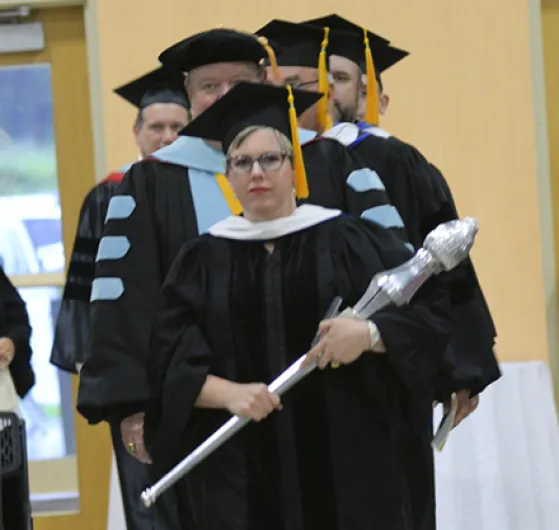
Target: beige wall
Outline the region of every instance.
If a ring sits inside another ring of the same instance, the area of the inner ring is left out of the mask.
[[[377,0],[373,2],[351,3],[355,7],[341,9],[339,0],[288,0],[273,10],[267,2],[214,0],[202,4],[177,0],[99,0],[89,2],[89,40],[95,115],[99,174],[136,159],[137,153],[130,133],[135,111],[111,93],[112,88],[157,65],[156,58],[161,49],[195,31],[223,25],[252,31],[272,17],[299,19],[336,12],[361,22],[393,40],[395,44],[412,51],[411,57],[386,74],[385,83],[393,102],[382,126],[418,146],[448,176],[462,213],[479,217],[481,229],[474,257],[499,330],[499,355],[506,360],[547,359],[553,325],[548,325],[555,317],[553,304],[548,303],[555,291],[554,264],[544,251],[553,248],[549,209],[549,189],[544,150],[536,150],[536,136],[545,133],[545,124],[540,128],[542,107],[533,103],[542,90],[543,76],[538,64],[539,4],[534,0]]]
[[[559,205],[559,0],[542,0],[542,19],[545,77],[547,113],[546,112],[549,140],[550,177],[552,189],[551,199],[554,205]],[[554,351],[550,359],[555,370],[557,404],[559,401],[559,353]],[[559,208],[555,208],[553,212],[553,224],[555,231],[555,248],[559,250]],[[557,307],[557,297],[549,297],[548,306]],[[555,252],[556,270],[559,270],[559,253]],[[557,326],[557,321],[550,324]]]

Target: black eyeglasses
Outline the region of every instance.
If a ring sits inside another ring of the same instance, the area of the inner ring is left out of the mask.
[[[282,165],[284,161],[289,155],[284,152],[278,152],[270,151],[263,153],[257,157],[252,157],[248,155],[238,155],[227,158],[227,169],[240,173],[248,173],[252,172],[255,162],[257,162],[263,171],[277,171]]]

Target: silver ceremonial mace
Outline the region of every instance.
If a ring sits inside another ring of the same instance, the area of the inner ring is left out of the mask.
[[[374,313],[392,303],[398,306],[408,303],[422,285],[432,276],[454,268],[467,257],[473,245],[478,229],[477,220],[467,217],[461,220],[454,220],[440,225],[430,232],[425,239],[423,248],[419,249],[411,259],[396,268],[375,275],[365,293],[355,306],[338,313],[341,302],[339,298],[334,301],[325,318],[330,318],[342,316],[366,319]],[[146,507],[152,506],[160,495],[165,492],[248,423],[250,419],[234,416],[216,431],[155,484],[141,493],[141,500]],[[301,369],[301,365],[305,358],[305,353],[269,385],[270,392],[282,395],[317,367],[317,361]],[[321,338],[315,337],[313,345]]]

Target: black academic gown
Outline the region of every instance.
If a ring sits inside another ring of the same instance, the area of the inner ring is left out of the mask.
[[[110,203],[103,237],[98,255],[91,299],[91,336],[80,378],[77,409],[91,423],[106,421],[116,423],[127,416],[143,410],[147,397],[146,361],[149,335],[162,283],[181,246],[214,224],[230,215],[231,211],[216,181],[215,174],[225,170],[224,156],[201,140],[192,138],[181,138],[172,145],[133,165],[124,177]]]
[[[347,146],[363,160],[364,164],[375,172],[385,185],[389,198],[401,215],[411,243],[417,248],[422,246],[425,236],[439,224],[459,218],[448,184],[442,174],[424,158],[418,150],[377,128],[366,128],[351,124],[343,124],[331,130],[328,134]],[[472,264],[469,258],[458,267],[449,273],[441,275],[451,297],[453,322],[450,347],[444,356],[436,387],[436,400],[445,401],[453,391],[468,388],[477,394],[500,377],[499,367],[493,350],[496,334],[495,327]],[[412,431],[407,440],[409,447],[406,453],[406,463],[409,467],[411,479],[410,485],[416,521],[420,530],[434,530],[436,526],[436,514],[434,510],[424,511],[428,499],[435,497],[434,469],[432,450],[428,440],[420,436],[424,459],[413,456],[419,447],[417,433]]]
[[[31,334],[31,329],[25,304],[18,292],[0,266],[0,338],[6,337],[13,341],[15,348],[15,356],[9,368],[17,394],[22,398],[31,390],[35,383],[35,377],[31,362],[32,350],[30,342]]]
[[[99,252],[92,295],[91,325],[93,330],[86,360],[81,373],[77,409],[92,423],[127,416],[142,410],[147,398],[146,362],[149,331],[154,318],[161,286],[181,246],[230,214],[231,210],[216,180],[215,174],[225,172],[225,156],[199,139],[185,137],[155,154],[155,158],[135,164],[127,174],[112,201],[105,230],[106,252]],[[364,215],[385,225],[388,230],[403,238],[403,222],[387,199],[384,189],[360,190],[358,182],[369,170],[337,141],[319,140],[304,145],[303,150],[310,192],[308,202],[336,208],[356,216]]]
[[[385,355],[366,353],[351,365],[311,373],[281,399],[285,408],[259,423],[249,425],[190,473],[176,488],[185,530],[415,530],[408,488],[409,479],[403,460],[402,432],[410,428],[423,431],[433,395],[433,380],[448,338],[448,308],[443,290],[433,283],[421,289],[412,305],[384,310],[373,316],[388,351]],[[229,418],[227,411],[194,408],[194,403],[208,373],[237,382],[270,382],[308,349],[320,319],[334,296],[340,295],[351,306],[362,296],[374,274],[405,262],[411,255],[392,235],[373,224],[342,216],[276,239],[272,255],[257,241],[237,241],[206,234],[182,250],[163,286],[164,308],[155,324],[151,344],[150,370],[152,398],[146,414],[145,437],[157,468],[165,472]]]
[[[497,360],[493,350],[497,333],[488,305],[478,280],[472,260],[467,258],[455,273],[442,276],[450,290],[453,315],[453,323],[451,343],[454,356],[453,364],[438,380],[438,398],[442,399],[454,390],[462,388],[470,388],[473,394],[479,394],[488,386],[497,380],[501,375]],[[460,217],[452,193],[444,176],[434,165],[428,164],[431,181],[439,196],[443,197],[442,206],[437,215],[431,219],[431,226],[425,222],[425,229],[427,233],[438,224]]]
[[[95,269],[95,260],[103,233],[105,220],[110,200],[130,165],[112,173],[89,192],[83,202],[69,265],[65,288],[55,327],[55,333],[50,362],[63,370],[73,373],[77,373],[83,361],[90,334],[90,298]],[[138,501],[141,491],[150,481],[149,468],[131,456],[123,445],[119,422],[115,422],[110,425],[114,452],[117,466],[127,527],[137,530],[150,530],[155,527],[169,529],[173,528],[171,521],[172,499],[168,498],[166,503],[161,503],[156,509],[146,510]],[[165,516],[169,521],[161,522]]]
[[[104,223],[110,199],[129,166],[111,174],[91,190],[84,199],[80,212],[77,230],[72,251],[63,295],[55,326],[50,362],[62,370],[72,373],[77,373],[80,365],[82,364],[89,335],[89,304],[95,269],[95,259],[104,228]]]
[[[410,241],[415,248],[420,248],[427,234],[439,224],[458,218],[458,213],[449,187],[442,173],[425,159],[417,149],[377,128],[364,129],[352,124],[340,124],[328,134],[350,148],[370,169],[376,173],[385,186],[390,200],[402,217]],[[443,276],[451,294],[454,317],[454,330],[452,344],[454,362],[452,372],[441,373],[438,396],[441,400],[457,389],[470,388],[475,395],[501,376],[493,349],[496,336],[496,330],[471,260],[467,259],[459,267]]]
[[[12,340],[15,346],[15,356],[9,367],[10,373],[17,393],[21,399],[30,391],[34,384],[35,378],[31,362],[32,351],[30,343],[31,330],[25,304],[18,292],[0,266],[0,338],[6,337]],[[27,457],[25,448],[16,446],[22,439],[15,441],[10,440],[9,445],[16,444],[15,449],[23,451],[23,458],[26,464],[20,466],[15,472],[4,474],[0,480],[0,527],[7,529],[31,528],[31,515],[27,468],[26,461]],[[5,450],[7,459],[13,449],[9,449],[6,444]]]

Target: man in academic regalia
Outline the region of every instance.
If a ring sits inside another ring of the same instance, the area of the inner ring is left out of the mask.
[[[184,137],[132,167],[123,180],[109,207],[106,226],[97,257],[96,276],[92,290],[92,337],[80,380],[78,411],[92,423],[105,421],[121,423],[134,437],[124,440],[129,451],[142,461],[149,461],[142,439],[143,411],[147,398],[146,368],[150,326],[156,313],[161,285],[181,246],[233,212],[240,213],[240,206],[233,194],[224,175],[226,158],[216,147],[198,138]],[[266,50],[253,35],[225,29],[215,29],[195,35],[169,48],[159,56],[162,64],[186,73],[186,86],[193,118],[202,113],[239,81],[264,82],[266,73],[260,64],[267,55]],[[337,141],[319,141],[322,146],[312,158],[305,158],[311,201],[351,213],[367,212],[386,228],[402,232],[403,224],[395,209],[387,202],[384,190],[360,187],[361,180],[370,178],[370,172]],[[317,134],[301,130],[300,137],[312,138]]]
[[[365,121],[365,115],[367,99],[367,87],[369,82],[363,46],[360,50],[362,56],[358,65],[344,56],[333,53],[329,53],[329,70],[335,91],[334,104],[339,122],[355,122],[357,117],[361,121]],[[376,81],[378,100],[378,113],[383,116],[389,104],[389,97],[384,90],[381,74],[386,70],[408,56],[409,52],[402,50],[391,45],[387,39],[371,31],[367,31],[368,41],[374,57],[374,77]],[[319,27],[328,27],[334,31],[342,31],[359,37],[363,45],[364,29],[349,21],[337,15],[329,15],[304,22]],[[335,50],[335,46],[331,46],[331,50]],[[382,53],[378,52],[382,49]]]
[[[367,166],[375,171],[386,186],[391,202],[395,205],[403,219],[412,245],[419,247],[427,233],[438,224],[458,217],[454,200],[444,176],[414,148],[379,128],[378,94],[375,72],[381,73],[409,54],[387,44],[387,40],[336,15],[331,15],[303,23],[331,27],[330,59],[338,73],[343,66],[351,65],[355,74],[348,85],[353,88],[341,87],[334,81],[335,98],[342,97],[336,106],[350,123],[341,123],[326,132],[326,136],[336,138],[357,153]],[[467,260],[464,265],[447,277],[453,298],[457,319],[454,347],[459,367],[452,375],[452,381],[446,381],[441,389],[442,396],[450,391],[459,391],[460,408],[458,421],[471,410],[470,395],[475,396],[500,376],[493,348],[496,333],[492,319],[481,290],[471,261]],[[367,123],[356,123],[360,76],[360,64],[367,61]],[[363,43],[365,32],[368,39],[369,54]],[[353,105],[350,93],[353,89]]]
[[[109,201],[129,165],[107,176],[89,192],[82,205],[62,302],[55,326],[55,335],[50,362],[62,370],[72,373],[79,373],[89,337],[89,302],[94,273],[95,258],[102,234]],[[163,146],[172,143],[176,138],[178,133],[188,122],[188,103],[184,87],[184,79],[180,73],[161,67],[116,89],[115,93],[139,109],[133,131],[141,159]],[[137,498],[142,488],[149,479],[144,466],[128,453],[123,445],[119,424],[113,425],[111,431],[128,529],[153,529],[153,514],[141,508]]]
[[[126,172],[132,164],[129,164],[111,173],[91,190],[85,198],[81,208],[76,236],[73,247],[61,309],[57,321],[53,349],[51,355],[51,363],[63,370],[72,373],[78,373],[83,360],[83,352],[87,343],[89,320],[89,301],[94,272],[94,262],[104,225],[104,221],[110,198]],[[178,73],[161,67],[114,90],[114,92],[139,109],[133,129],[133,134],[140,153],[140,158],[144,158],[162,147],[171,143],[177,138],[177,134],[188,122],[188,104],[184,87],[184,78]]]
[[[276,53],[269,53],[268,77],[271,82],[290,85],[327,94],[325,98],[303,113],[298,120],[300,127],[315,132],[310,140],[303,134],[302,145],[311,194],[304,202],[335,208],[376,222],[395,232],[403,239],[407,241],[408,237],[403,227],[402,219],[388,198],[384,187],[370,169],[366,167],[360,159],[342,145],[318,134],[332,125],[329,110],[329,85],[326,53],[321,53],[323,34],[322,30],[309,26],[302,33],[300,26],[280,20],[274,19],[254,33],[260,37],[268,40],[271,47],[277,46]],[[325,181],[329,181],[329,186],[325,185]]]
[[[312,90],[321,76],[317,51],[314,59],[302,58],[299,51],[302,41],[314,40],[315,47],[326,48],[327,55],[334,56],[352,65],[359,75],[354,76],[357,82],[353,83],[353,106],[347,106],[351,98],[346,87],[335,86],[333,111],[339,123],[330,129],[318,120],[307,119],[322,136],[335,139],[352,149],[374,173],[388,193],[389,199],[396,207],[404,222],[410,241],[416,248],[420,247],[426,234],[436,225],[456,217],[456,210],[447,185],[441,174],[412,147],[394,138],[377,127],[369,124],[354,124],[356,116],[360,73],[357,62],[367,56],[364,44],[364,30],[335,14],[299,24],[275,20],[256,32],[281,45],[276,58],[281,76],[279,82]],[[474,347],[470,344],[470,356],[463,364],[462,382],[476,394],[500,375],[492,349],[496,333],[484,300],[479,302],[476,322],[486,329],[488,335],[478,334],[484,340]],[[368,74],[374,76],[375,59],[383,71],[405,57],[407,53],[389,45],[389,40],[367,31],[372,68]],[[472,295],[471,291],[480,289],[470,267],[468,278],[454,282],[456,302]],[[469,392],[465,392],[464,407],[469,410]],[[368,101],[378,104],[376,93],[369,96]],[[339,93],[344,94],[343,103],[336,102]],[[345,118],[350,122],[339,122],[340,118]],[[376,87],[374,80],[369,86]],[[320,31],[312,30],[313,25]]]
[[[150,327],[156,311],[160,288],[169,268],[181,246],[217,221],[240,210],[223,174],[225,167],[223,154],[207,143],[195,138],[183,138],[130,167],[109,205],[104,233],[97,256],[96,272],[91,295],[91,337],[80,379],[77,410],[92,423],[103,421],[122,427],[127,451],[143,462],[149,462],[142,440],[143,410],[147,397],[146,366]],[[185,84],[193,118],[217,101],[232,85],[241,80],[258,82],[264,79],[259,63],[266,53],[263,47],[250,35],[224,29],[200,33],[179,43],[161,53],[160,58],[164,66],[186,74]]]
[[[279,84],[288,84],[295,88],[329,93],[329,83],[327,67],[327,39],[323,29],[311,26],[274,19],[254,33],[266,38],[278,46],[273,63],[268,68],[268,74],[272,82]],[[386,187],[372,170],[350,149],[345,148],[337,138],[332,139],[320,134],[332,126],[328,105],[328,101],[325,97],[319,104],[307,110],[299,119],[300,126],[311,129],[317,134],[313,140],[303,144],[303,151],[307,165],[312,169],[319,160],[324,159],[326,150],[336,150],[348,157],[365,169],[350,173],[342,185],[353,193],[357,200],[366,201],[369,196],[375,194],[386,199],[386,205],[375,208],[367,208],[365,204],[361,208],[345,209],[348,213],[374,221],[399,232],[402,237],[409,238],[401,222],[402,218],[387,195]],[[323,175],[312,171],[307,172],[310,187],[320,188]],[[318,198],[312,194],[305,202],[339,208],[340,206]]]

